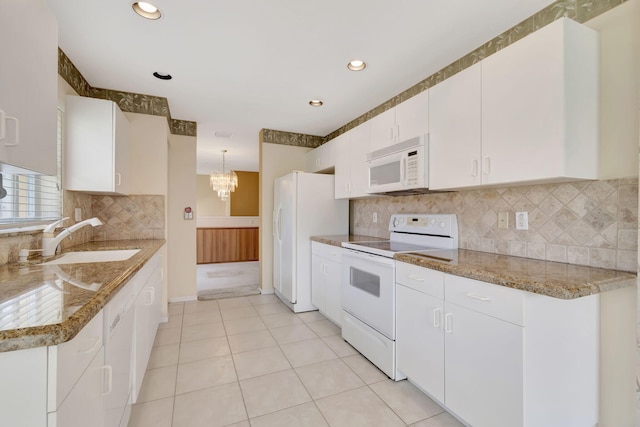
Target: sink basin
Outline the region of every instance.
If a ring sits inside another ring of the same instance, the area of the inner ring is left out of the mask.
[[[123,261],[128,259],[140,251],[140,249],[127,249],[125,250],[110,250],[88,251],[68,252],[56,259],[41,264],[43,265],[66,264],[89,263],[93,263],[117,261]]]

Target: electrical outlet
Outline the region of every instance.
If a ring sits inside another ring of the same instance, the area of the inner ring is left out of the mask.
[[[509,225],[509,213],[507,212],[499,212],[498,215],[498,228],[501,229],[508,229]]]
[[[377,223],[377,213],[375,212],[373,212],[372,218],[372,222],[375,223]]]
[[[74,213],[74,218],[76,222],[78,222],[82,221],[82,209],[80,208],[75,208]]]
[[[519,230],[528,230],[528,212],[516,212],[516,229]]]

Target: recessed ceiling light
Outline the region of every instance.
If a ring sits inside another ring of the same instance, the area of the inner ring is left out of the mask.
[[[316,99],[312,99],[314,100],[309,101],[309,105],[313,106],[314,107],[319,107],[323,105],[323,101]]]
[[[162,15],[160,11],[157,7],[150,3],[146,2],[136,2],[132,4],[133,10],[139,15],[147,19],[154,20],[160,19]]]
[[[153,75],[155,77],[162,80],[171,80],[172,78],[171,74],[165,73],[154,72]]]
[[[360,60],[353,60],[348,63],[347,68],[352,71],[360,71],[365,69],[367,65],[364,61]]]

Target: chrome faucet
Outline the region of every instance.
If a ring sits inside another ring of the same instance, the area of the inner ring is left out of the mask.
[[[67,237],[71,237],[71,234],[81,228],[88,225],[95,227],[104,224],[99,219],[94,217],[77,223],[69,227],[64,229],[56,236],[54,236],[54,231],[58,225],[62,225],[67,218],[63,218],[60,220],[48,225],[43,231],[42,248],[42,256],[50,256],[54,255],[60,242]]]

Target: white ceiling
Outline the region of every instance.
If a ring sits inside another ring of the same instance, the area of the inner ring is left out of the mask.
[[[198,173],[206,173],[221,166],[221,149],[227,149],[226,162],[228,169],[258,171],[258,130],[264,128],[324,136],[420,81],[551,3],[551,0],[175,0],[153,0],[163,13],[163,18],[157,21],[144,20],[132,11],[131,0],[47,0],[59,21],[59,45],[92,86],[166,97],[173,118],[198,122]],[[365,60],[369,67],[357,73],[346,70],[347,61],[358,58]],[[171,74],[174,80],[162,81],[151,76],[154,71]],[[324,107],[311,108],[307,102],[313,98],[323,99]],[[214,132],[228,132],[234,135],[229,139],[215,137]]]

